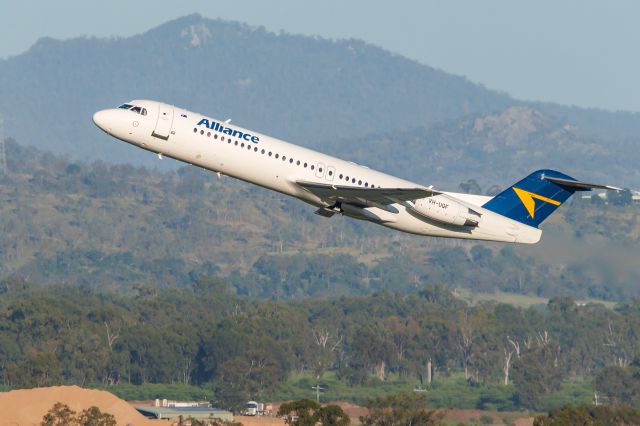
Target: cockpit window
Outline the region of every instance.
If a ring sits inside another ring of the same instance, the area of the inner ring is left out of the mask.
[[[120,109],[124,109],[129,110],[138,114],[145,116],[147,115],[147,109],[139,106],[134,106],[130,104],[124,104],[118,107]]]

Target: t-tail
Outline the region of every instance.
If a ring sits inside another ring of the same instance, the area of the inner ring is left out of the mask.
[[[612,186],[588,183],[579,181],[569,176],[554,170],[538,170],[508,188],[484,204],[484,208],[514,220],[536,228],[562,204],[578,191],[587,191],[593,189],[621,190]]]

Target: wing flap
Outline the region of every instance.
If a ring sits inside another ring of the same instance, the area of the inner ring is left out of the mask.
[[[339,201],[361,205],[378,207],[400,202],[419,199],[439,194],[439,192],[426,188],[367,188],[326,184],[301,181],[298,181],[297,184],[330,204]]]

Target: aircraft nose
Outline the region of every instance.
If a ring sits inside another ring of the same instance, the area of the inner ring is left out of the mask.
[[[93,116],[93,121],[95,125],[104,131],[108,133],[111,131],[109,123],[110,110],[102,110],[97,112]]]

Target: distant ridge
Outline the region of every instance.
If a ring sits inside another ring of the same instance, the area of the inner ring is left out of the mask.
[[[124,145],[118,146],[96,131],[91,122],[91,112],[133,98],[159,99],[223,118],[233,117],[238,123],[306,145],[314,145],[329,138],[353,136],[428,125],[442,120],[477,112],[499,110],[513,103],[510,98],[451,75],[357,40],[327,40],[323,38],[271,33],[262,28],[233,22],[205,19],[198,15],[190,15],[166,23],[139,35],[127,38],[80,38],[64,41],[43,38],[24,54],[0,61],[0,112],[6,114],[7,133],[21,142],[84,158],[98,158],[110,161],[128,161],[132,152]]]
[[[238,124],[306,146],[321,148],[328,142],[349,140],[377,134],[393,135],[480,114],[500,113],[511,107],[529,106],[575,125],[582,134],[594,135],[605,140],[628,141],[640,135],[640,114],[610,112],[519,101],[500,93],[358,40],[331,40],[315,37],[269,32],[262,28],[234,22],[207,19],[195,14],[175,19],[139,35],[125,38],[79,38],[63,41],[43,37],[23,54],[0,61],[0,113],[4,114],[7,134],[19,142],[80,159],[152,165],[159,164],[151,155],[110,139],[94,128],[90,118],[94,111],[134,98],[158,99],[223,119],[232,118]],[[375,147],[370,147],[373,158],[377,155]]]

